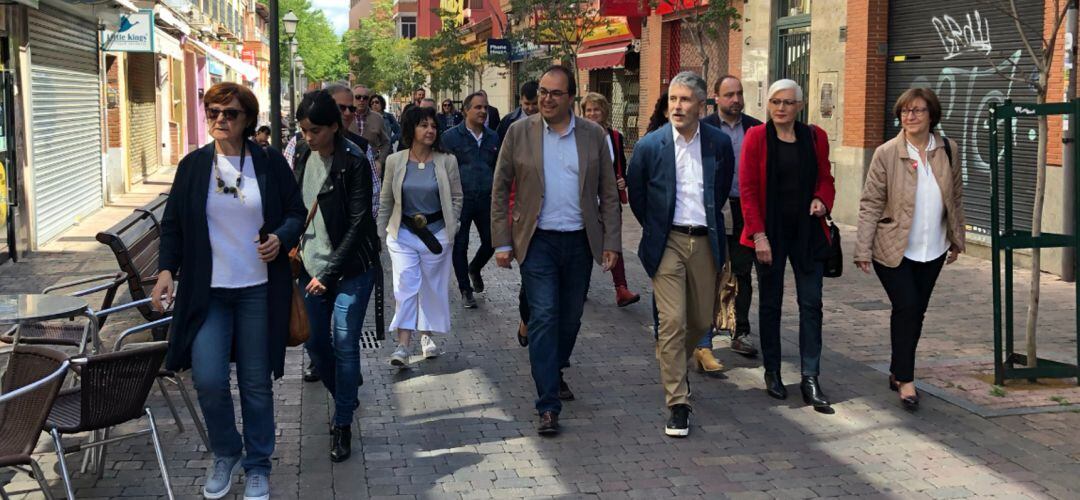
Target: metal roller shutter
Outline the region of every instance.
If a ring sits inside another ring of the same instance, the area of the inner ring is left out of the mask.
[[[30,66],[31,134],[32,162],[36,242],[40,244],[47,242],[85,216],[103,206],[101,113],[98,59],[98,38],[95,24],[62,13],[28,10]]]
[[[130,53],[127,55],[128,87],[129,134],[128,141],[129,174],[132,183],[140,181],[160,168],[158,138],[158,119],[156,103],[156,53]]]
[[[989,104],[1010,98],[1016,101],[1035,102],[1035,94],[1032,86],[1007,80],[999,72],[1018,78],[1032,78],[1035,68],[1011,19],[991,6],[977,0],[959,0],[948,2],[937,0],[906,0],[890,2],[887,83],[886,139],[899,133],[899,124],[891,112],[892,103],[908,88],[920,86],[929,87],[937,93],[942,105],[942,128],[945,134],[958,143],[965,179],[964,205],[969,234],[989,237],[990,209],[990,189],[988,115]],[[1016,198],[1016,227],[1030,228],[1035,180],[1037,122],[1033,119],[1017,122],[1014,147],[1014,182]],[[1043,27],[1043,2],[1016,2],[1020,15],[1028,26]],[[1030,41],[1035,48],[1039,46],[1039,33],[1034,33]]]

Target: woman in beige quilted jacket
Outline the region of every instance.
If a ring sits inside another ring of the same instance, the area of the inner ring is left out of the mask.
[[[899,393],[903,406],[911,411],[917,409],[919,400],[914,384],[914,368],[916,349],[931,294],[943,265],[953,263],[964,249],[965,243],[961,168],[955,142],[934,132],[941,119],[941,108],[937,96],[928,88],[914,88],[902,93],[894,107],[894,113],[903,128],[898,136],[878,147],[873,156],[861,197],[856,249],[854,259],[857,267],[868,274],[873,267],[892,304],[890,327],[892,352],[889,385],[890,389]]]

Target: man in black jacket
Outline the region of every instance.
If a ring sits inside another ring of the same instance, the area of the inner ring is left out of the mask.
[[[725,215],[730,217],[726,225],[728,229],[728,246],[732,269],[737,280],[738,290],[735,302],[736,320],[736,329],[732,332],[731,350],[744,356],[754,357],[758,353],[750,337],[749,313],[752,296],[752,283],[750,273],[754,259],[754,250],[740,244],[739,237],[743,228],[743,220],[740,201],[738,173],[742,141],[746,130],[762,122],[743,113],[744,101],[742,83],[736,76],[725,75],[715,82],[714,91],[717,104],[717,112],[704,118],[701,122],[718,128],[731,139],[735,160],[735,167]],[[712,335],[706,335],[695,351],[695,357],[704,362],[715,361],[711,348]]]
[[[519,107],[509,114],[502,118],[496,131],[501,143],[502,138],[504,137],[511,124],[521,119],[536,113],[539,111],[538,96],[539,83],[534,80],[525,83],[520,87]]]
[[[484,99],[489,102],[486,106],[486,117],[483,126],[492,130],[495,131],[500,124],[500,114],[499,109],[489,104],[491,103],[486,90],[481,89],[476,92],[483,95]],[[467,112],[467,110],[463,109],[463,113]]]

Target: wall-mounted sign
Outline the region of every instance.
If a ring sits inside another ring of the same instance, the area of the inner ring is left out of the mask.
[[[489,38],[487,41],[487,52],[489,56],[493,56],[508,57],[510,54],[510,45],[508,40],[504,39]]]
[[[243,61],[254,66],[257,64],[256,57],[256,51],[253,49],[243,49],[242,54],[242,61]]]
[[[154,11],[149,9],[143,9],[138,12],[120,15],[119,27],[115,30],[104,30],[103,41],[102,49],[106,51],[121,52],[154,52]]]

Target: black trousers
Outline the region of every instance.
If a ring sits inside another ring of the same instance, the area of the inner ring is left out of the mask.
[[[729,198],[730,209],[732,216],[732,235],[728,236],[728,249],[731,261],[732,271],[736,278],[738,289],[735,301],[736,329],[733,336],[739,336],[750,333],[750,326],[749,315],[753,294],[751,271],[755,257],[755,250],[740,244],[740,236],[743,230],[744,222],[739,198]]]
[[[892,304],[890,328],[892,350],[890,371],[898,382],[910,382],[914,380],[914,368],[917,345],[921,335],[924,318],[932,292],[944,263],[947,253],[929,262],[916,262],[905,257],[897,268],[890,268],[875,262],[873,266]]]
[[[452,261],[460,291],[473,291],[470,280],[469,273],[480,274],[481,269],[485,266],[495,253],[491,245],[490,197],[476,196],[469,196],[464,199],[458,232],[455,237],[453,248]],[[468,250],[471,228],[475,224],[480,241],[480,246],[472,261],[468,260]]]

